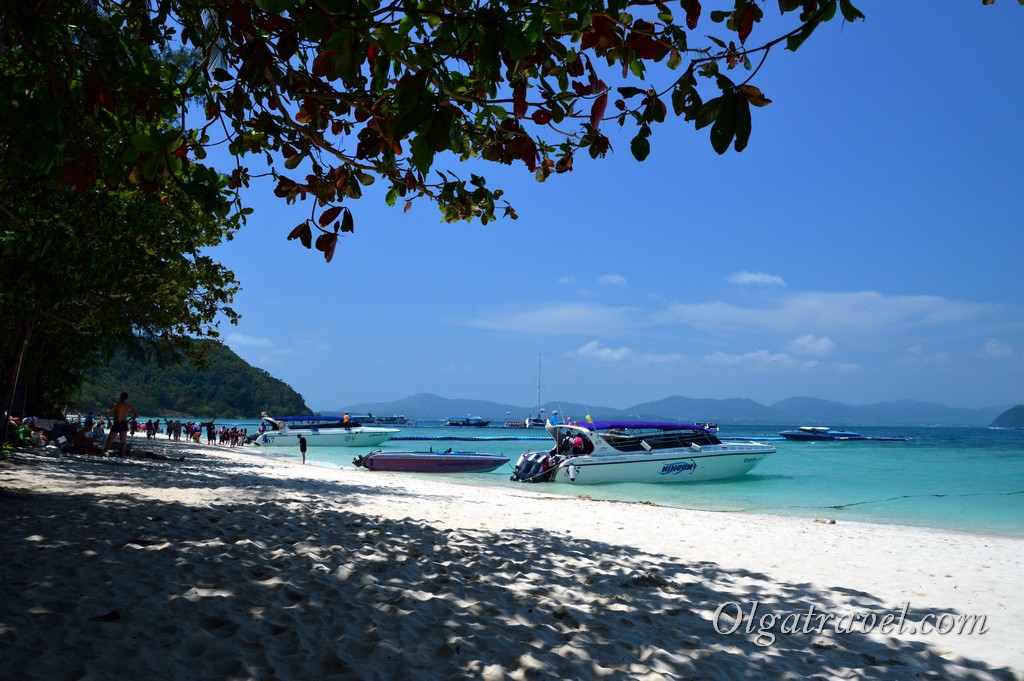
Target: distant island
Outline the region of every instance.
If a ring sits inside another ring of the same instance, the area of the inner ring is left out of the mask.
[[[155,363],[135,361],[123,356],[92,372],[71,407],[85,410],[106,408],[123,389],[129,392],[133,403],[147,416],[198,417],[228,419],[257,418],[263,410],[275,415],[299,415],[317,413],[340,416],[344,410],[352,414],[401,415],[415,421],[443,421],[452,416],[477,416],[492,421],[492,427],[536,416],[537,406],[512,405],[483,400],[447,398],[425,392],[390,402],[369,402],[310,409],[301,395],[288,384],[251,365],[221,343],[210,343],[206,354],[210,367],[202,372],[188,365],[161,369]],[[673,396],[621,408],[552,400],[543,405],[545,416],[557,411],[561,418],[585,419],[588,413],[595,419],[623,418],[718,423],[722,425],[751,425],[856,427],[925,426],[1024,427],[1024,406],[1002,405],[984,409],[968,409],[912,400],[853,405],[809,397],[791,397],[767,406],[746,398],[714,399]]]
[[[1009,409],[1002,413],[991,423],[991,427],[1006,428],[1024,428],[1024,405],[1018,405]]]
[[[763,405],[746,398],[708,399],[673,396],[624,408],[555,401],[541,405],[548,416],[557,410],[560,417],[582,420],[589,414],[595,419],[626,419],[677,420],[702,423],[712,421],[722,425],[774,425],[792,427],[811,425],[837,427],[906,426],[910,427],[957,426],[987,427],[1006,406],[978,409],[951,407],[941,404],[909,400],[863,405],[852,405],[809,397],[787,398],[771,405]],[[353,404],[342,407],[351,413],[398,414],[417,420],[443,420],[453,415],[472,415],[492,420],[492,426],[500,426],[507,421],[517,421],[536,413],[536,409],[481,400],[450,399],[427,393],[421,393],[397,401]]]

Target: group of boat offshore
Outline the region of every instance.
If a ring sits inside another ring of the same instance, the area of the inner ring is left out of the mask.
[[[635,420],[594,420],[588,416],[584,422],[559,422],[557,417],[545,419],[544,428],[553,441],[547,448],[526,450],[512,466],[511,480],[521,482],[554,482],[578,485],[623,482],[638,483],[707,481],[743,476],[777,451],[773,445],[747,439],[719,438],[717,424]],[[397,434],[401,429],[371,421],[372,426],[351,417],[275,417],[265,414],[253,444],[269,447],[295,447],[300,435],[308,446],[376,448]],[[375,471],[424,473],[491,472],[511,462],[509,457],[496,453],[429,448],[425,450],[386,450],[378,448],[353,459],[354,465]],[[839,431],[817,426],[807,426],[779,433],[787,441],[904,439],[866,437],[852,431]],[[477,427],[486,420],[474,417],[452,417],[444,425]]]

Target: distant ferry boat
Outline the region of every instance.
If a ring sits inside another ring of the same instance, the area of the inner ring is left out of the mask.
[[[448,418],[444,425],[447,427],[487,427],[492,421],[475,416],[454,416]]]
[[[364,424],[371,423],[375,425],[409,425],[410,422],[405,415],[393,415],[389,416],[375,415],[369,413],[365,415],[358,415],[350,416],[351,420]]]
[[[778,433],[787,440],[800,441],[843,441],[860,440],[883,441],[905,441],[909,439],[904,437],[876,436],[864,436],[857,432],[851,431],[836,430],[823,426],[802,426],[797,429],[783,431]]]

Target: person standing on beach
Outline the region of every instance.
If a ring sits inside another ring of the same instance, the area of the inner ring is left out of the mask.
[[[302,464],[306,464],[306,458],[307,444],[306,440],[304,436],[300,434],[296,437],[298,437],[299,446],[302,459]]]
[[[140,414],[136,408],[128,402],[128,392],[122,392],[117,403],[110,406],[106,411],[106,415],[109,419],[112,413],[112,425],[102,451],[102,456],[106,456],[110,445],[116,435],[120,433],[120,456],[125,456],[127,452],[127,436],[129,425],[129,415],[139,419]]]

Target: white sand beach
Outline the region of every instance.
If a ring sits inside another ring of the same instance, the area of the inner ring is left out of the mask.
[[[136,438],[133,448],[179,457],[185,461],[59,456],[24,449],[0,460],[0,679],[233,679],[912,679],[1024,679],[1024,540],[735,513],[715,513],[553,496],[541,485],[486,489],[419,476],[306,466],[260,456],[252,451]]]

